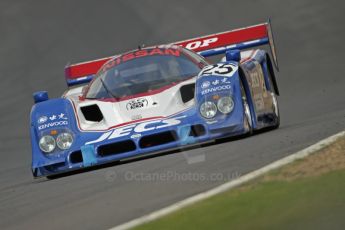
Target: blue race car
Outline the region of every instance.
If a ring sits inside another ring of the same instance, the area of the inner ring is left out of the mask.
[[[34,177],[53,176],[84,168],[141,156],[145,154],[168,151],[191,145],[208,142],[221,138],[241,135],[265,128],[277,128],[279,124],[279,116],[277,98],[279,94],[274,71],[274,66],[278,68],[270,22],[258,25],[192,39],[171,44],[141,48],[119,55],[87,62],[70,65],[65,69],[68,88],[61,98],[49,99],[46,91],[33,93],[35,104],[32,108],[31,115],[32,171]],[[212,65],[206,58],[215,55],[223,55],[220,62]],[[262,49],[251,49],[252,47],[269,44],[272,56]]]

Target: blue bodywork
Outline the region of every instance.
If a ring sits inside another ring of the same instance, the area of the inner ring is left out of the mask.
[[[202,56],[207,57],[221,54],[225,54],[225,59],[214,65],[219,70],[210,74],[206,74],[205,67],[196,78],[195,85],[194,104],[187,109],[171,116],[148,119],[124,124],[105,131],[83,131],[79,129],[76,113],[71,101],[65,98],[49,99],[47,92],[41,91],[34,94],[35,104],[32,108],[30,118],[30,128],[32,151],[32,172],[34,177],[50,176],[130,158],[142,156],[146,154],[173,150],[196,144],[213,141],[220,138],[236,136],[269,127],[277,128],[279,124],[279,113],[275,96],[279,94],[273,66],[279,71],[270,20],[267,24],[267,36],[261,39],[257,39],[205,50],[198,53]],[[44,153],[39,146],[40,138],[46,135],[51,135],[56,141],[58,133],[71,133],[74,141],[68,150],[62,150],[57,147],[50,153]],[[231,97],[234,105],[233,110],[227,114],[221,113],[218,108],[216,115],[211,119],[207,119],[201,116],[200,105],[206,101],[210,101],[216,104],[221,97]],[[269,45],[272,58],[272,62],[269,54],[262,50],[257,50],[245,61],[241,60],[240,50],[251,48],[265,44]],[[77,85],[91,81],[95,75],[88,75],[83,77],[74,79],[67,79],[67,86]],[[231,76],[223,76],[224,66],[232,66]]]
[[[198,76],[195,85],[195,104],[187,110],[166,118],[134,123],[121,127],[122,135],[115,138],[111,138],[118,128],[101,132],[80,131],[78,127],[74,109],[70,100],[64,98],[48,99],[44,93],[38,94],[38,102],[32,107],[31,116],[31,121],[32,169],[34,177],[54,175],[83,168],[156,152],[167,151],[198,143],[202,143],[225,137],[241,135],[250,132],[249,128],[245,124],[245,116],[241,88],[241,81],[244,87],[252,117],[252,129],[255,130],[276,125],[277,121],[274,117],[274,112],[260,114],[255,107],[250,84],[251,73],[261,71],[267,92],[273,92],[275,86],[270,83],[269,77],[271,73],[267,52],[261,50],[250,60],[240,65],[238,61],[238,51],[226,54],[227,60],[222,64],[229,64],[239,67],[231,77],[226,78],[216,75]],[[51,153],[47,154],[41,151],[38,144],[41,137],[47,134],[51,134],[52,129],[55,133],[66,132],[72,133],[74,141],[70,149],[63,151],[57,148]],[[201,116],[199,110],[200,104],[207,100],[217,102],[218,97],[229,96],[234,100],[234,110],[229,114],[224,115],[218,111],[215,117],[211,119],[206,119]],[[135,127],[145,122],[145,131],[139,133],[134,131]],[[205,82],[216,85],[212,90],[205,91]],[[160,138],[165,139],[159,142],[151,141]],[[115,148],[115,153],[110,151]]]

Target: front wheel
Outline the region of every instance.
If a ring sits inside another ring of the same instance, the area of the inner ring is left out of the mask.
[[[244,126],[246,130],[248,130],[247,134],[251,135],[253,132],[252,118],[250,110],[248,103],[247,98],[242,82],[241,83],[241,89],[242,99],[244,114]]]
[[[280,125],[280,116],[278,102],[277,97],[277,93],[274,89],[274,85],[273,83],[272,76],[273,75],[269,74],[269,83],[271,88],[272,104],[272,108],[275,118],[274,116],[275,121],[274,125],[271,127],[274,129],[278,128]]]
[[[272,104],[273,110],[275,117],[275,124],[271,127],[274,129],[278,128],[280,125],[280,116],[278,104],[277,98],[276,94],[272,92],[271,94],[272,96]]]

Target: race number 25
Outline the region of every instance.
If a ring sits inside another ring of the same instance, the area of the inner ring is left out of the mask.
[[[237,68],[238,67],[231,64],[226,64],[222,63],[220,64],[216,64],[208,66],[207,66],[201,71],[200,76],[205,75],[218,75],[230,77],[233,75]]]

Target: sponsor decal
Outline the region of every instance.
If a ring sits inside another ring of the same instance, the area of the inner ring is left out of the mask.
[[[253,88],[257,88],[260,87],[259,73],[255,71],[250,74],[252,86]]]
[[[222,63],[217,63],[219,64],[209,65],[207,66],[202,69],[198,76],[199,77],[213,75],[217,76],[232,77],[236,72],[238,68],[239,67],[235,65],[230,63],[226,64]]]
[[[205,95],[211,93],[220,91],[225,90],[229,90],[231,89],[231,85],[222,85],[218,86],[206,89],[201,91],[201,95]]]
[[[147,107],[148,105],[148,100],[145,98],[139,98],[134,100],[133,100],[127,103],[126,108],[127,110],[131,110],[140,108]]]
[[[38,126],[38,130],[40,130],[56,126],[67,125],[68,125],[68,117],[66,117],[64,113],[59,113],[61,114],[53,114],[49,116],[43,116],[39,117],[38,122],[38,124],[42,124]],[[50,123],[44,124],[48,121],[50,121]]]
[[[250,78],[251,82],[251,86],[254,88],[261,88],[264,92],[266,88],[265,86],[264,75],[260,64],[259,63],[255,63],[255,66],[249,73]]]
[[[257,110],[260,111],[264,110],[265,108],[264,100],[261,94],[255,94],[253,100],[254,98],[254,103]]]
[[[49,120],[53,121],[57,119],[57,116],[55,115],[53,115],[49,117]]]
[[[50,116],[49,115],[49,120],[52,121],[56,120],[57,119],[61,119],[65,120],[69,119],[66,117],[64,113],[59,113],[61,114],[54,114]]]
[[[225,77],[226,78],[224,78],[220,81],[225,84],[230,84],[230,83],[229,79]]]
[[[39,116],[38,122],[37,120],[38,124],[42,124],[46,122],[48,119],[48,117],[46,116],[41,116],[40,118]]]
[[[48,123],[38,126],[38,130],[42,130],[44,129],[53,127],[58,126],[68,125],[68,121],[56,121],[54,122]]]
[[[148,56],[159,55],[167,55],[180,56],[180,51],[176,49],[164,48],[154,48],[152,49],[147,49],[139,50],[135,52],[128,53],[120,56],[106,63],[102,69],[102,71],[105,71],[119,64],[136,58]]]
[[[65,114],[64,113],[60,113],[58,116],[59,119],[62,119],[67,120],[69,118],[65,117]]]
[[[216,86],[217,85],[221,82],[217,79],[213,81],[212,80],[212,85]]]
[[[178,125],[181,123],[181,119],[185,118],[187,116],[179,116],[181,117],[172,118],[157,120],[149,121],[141,123],[135,124],[130,125],[114,129],[101,135],[99,138],[93,141],[87,142],[86,145],[96,143],[103,141],[107,139],[109,140],[114,139],[121,137],[129,136],[129,135],[133,138],[139,138],[142,133],[144,133],[148,131],[151,131],[169,127]]]
[[[220,80],[218,79],[213,80],[212,82],[206,81],[202,83],[201,88],[204,89],[208,88],[211,84],[214,86],[216,86],[220,84],[229,84],[231,83],[228,78],[224,78]],[[207,84],[204,83],[206,82]]]
[[[218,41],[218,37],[212,37],[214,38],[203,39],[205,40],[194,41],[189,43],[185,45],[185,48],[193,50],[193,49],[197,49],[201,47],[207,47],[212,43],[214,43]]]
[[[201,84],[201,88],[204,89],[208,88],[211,84],[209,81],[205,81]]]

